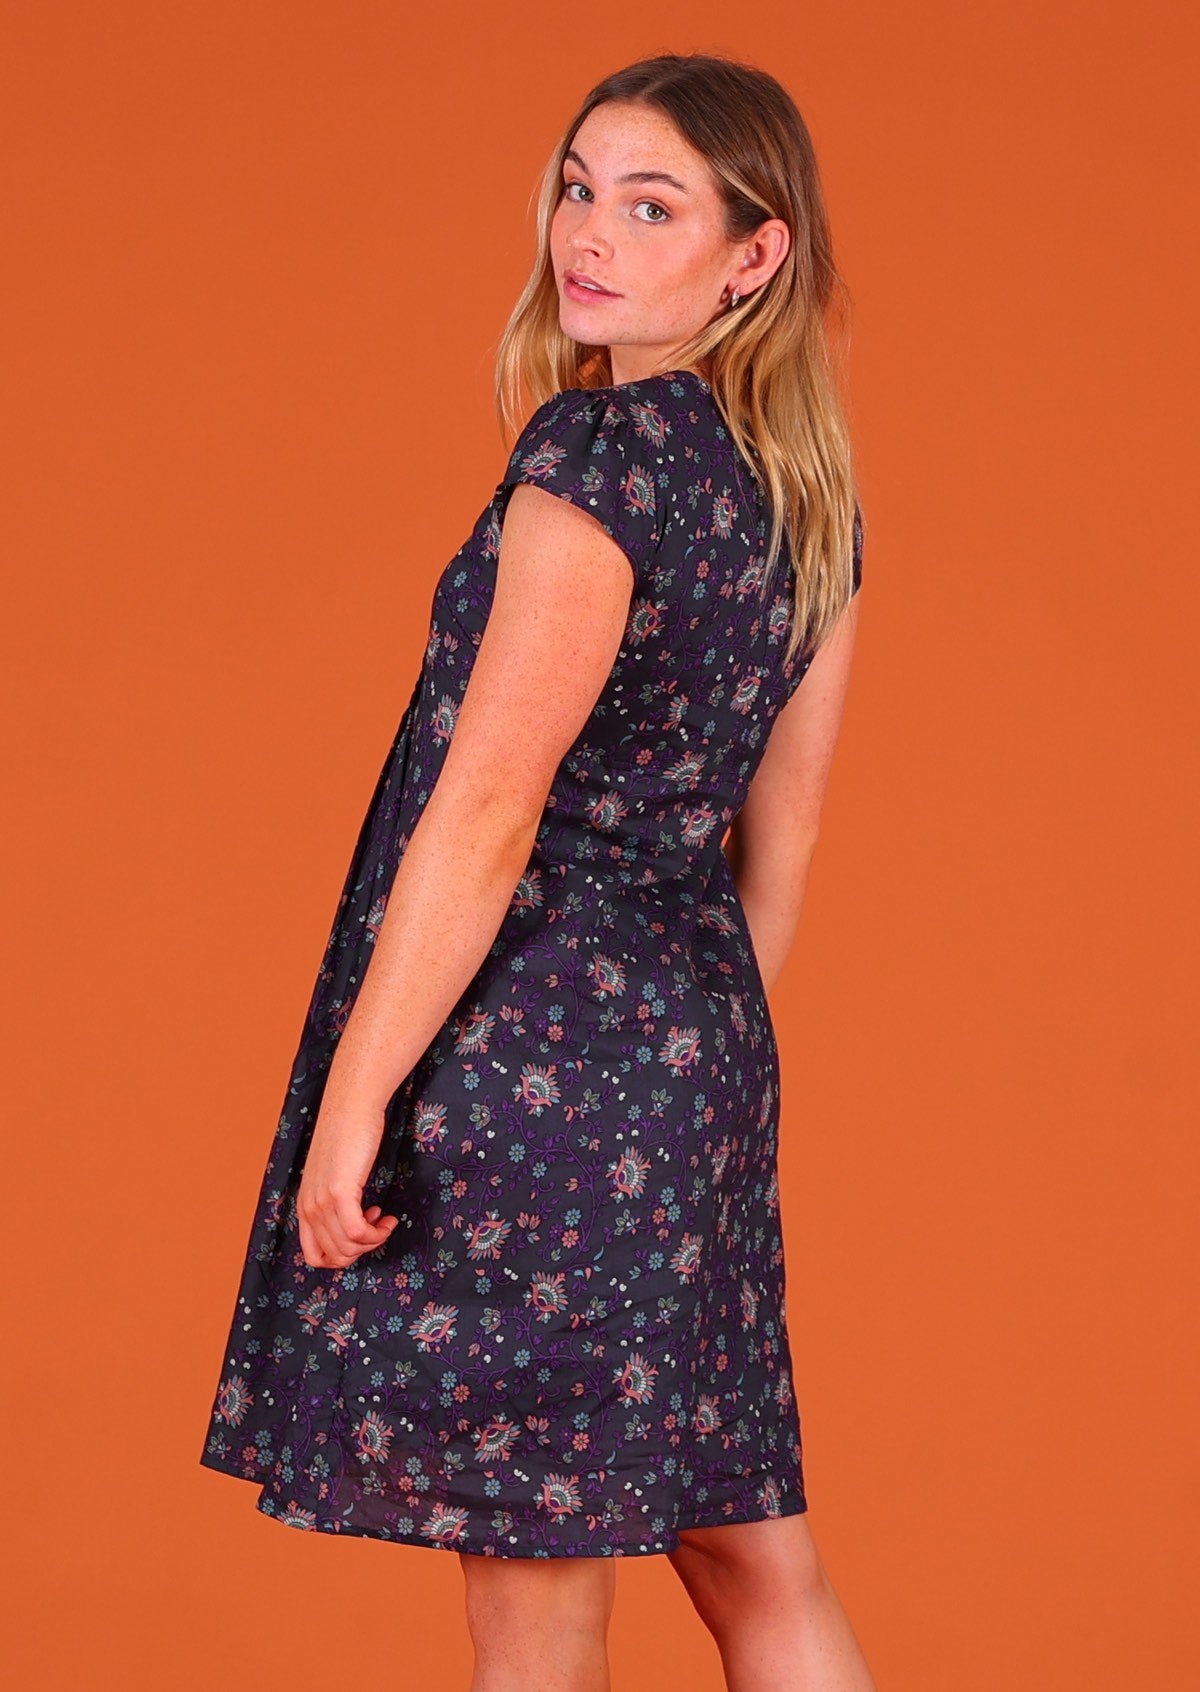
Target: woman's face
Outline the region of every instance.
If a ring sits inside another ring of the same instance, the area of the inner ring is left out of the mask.
[[[563,167],[563,189],[551,222],[550,245],[563,333],[583,344],[610,347],[613,383],[630,381],[671,365],[674,350],[728,307],[728,290],[736,287],[744,297],[769,277],[787,251],[787,227],[781,220],[769,220],[749,242],[728,243],[723,236],[723,205],[706,164],[663,113],[639,103],[613,101],[594,107],[577,131]],[[570,272],[580,273],[607,291],[594,293],[572,281]]]

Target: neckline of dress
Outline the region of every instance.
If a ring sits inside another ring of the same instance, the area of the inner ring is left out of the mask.
[[[711,386],[699,373],[687,367],[681,368],[662,372],[646,377],[633,379],[624,383],[608,385],[615,391],[642,386],[654,382],[671,380],[690,376],[705,392],[711,393]]]

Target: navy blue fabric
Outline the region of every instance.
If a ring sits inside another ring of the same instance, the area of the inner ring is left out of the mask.
[[[767,515],[705,381],[685,371],[613,387],[560,392],[535,411],[489,504],[435,586],[425,658],[364,818],[318,974],[259,1196],[201,1463],[253,1483],[262,1513],[297,1528],[517,1558],[669,1552],[683,1527],[787,1515],[807,1508],[793,1358],[789,1348],[777,1166],[780,1082],[774,1027],[722,840],[746,795],[775,719],[808,666],[782,662],[792,614],[790,562],[761,595]],[[607,685],[556,774],[528,864],[484,964],[388,1107],[385,1136],[363,1199],[401,1218],[387,1243],[342,1271],[308,1267],[300,1252],[294,1201],[328,1066],[369,964],[395,873],[446,755],[491,603],[506,501],[518,482],[535,482],[590,512],[622,546],[634,572],[627,628]],[[861,582],[861,522],[855,513],[855,583]]]

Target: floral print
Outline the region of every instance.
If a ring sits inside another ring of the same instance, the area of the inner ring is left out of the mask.
[[[782,662],[791,618],[790,563],[761,595],[767,522],[761,498],[702,377],[681,371],[608,388],[564,390],[537,409],[514,446],[503,481],[436,585],[424,661],[367,809],[324,952],[258,1199],[201,1463],[255,1484],[257,1509],[290,1527],[521,1558],[664,1553],[677,1547],[681,1528],[786,1515],[807,1508],[793,1361],[789,1347],[777,1168],[780,1084],[775,1032],[722,839],[744,800],[776,715],[800,683],[807,661]],[[362,1197],[400,1217],[388,1241],[342,1270],[309,1267],[300,1250],[294,1202],[325,1076],[373,951],[394,875],[446,756],[492,599],[506,498],[520,481],[536,483],[590,512],[623,547],[634,574],[626,631],[605,690],[555,775],[533,849],[488,956],[424,1055],[390,1100],[378,1160]],[[855,514],[855,584],[861,579],[861,527]]]

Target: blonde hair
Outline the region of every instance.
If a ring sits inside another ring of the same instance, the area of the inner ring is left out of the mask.
[[[496,363],[496,408],[502,430],[515,435],[531,410],[565,387],[602,387],[613,383],[608,348],[583,345],[562,333],[549,241],[551,219],[563,191],[563,159],[585,117],[604,101],[636,101],[655,108],[671,119],[686,142],[707,160],[725,207],[724,235],[731,241],[747,240],[764,220],[779,217],[790,231],[789,251],[771,278],[733,309],[718,316],[675,353],[672,368],[697,367],[708,383],[732,438],[765,495],[771,521],[761,589],[766,592],[786,543],[795,566],[795,609],[786,657],[819,646],[850,599],[858,498],[848,426],[839,395],[835,350],[838,309],[849,297],[833,260],[829,227],[811,135],[791,97],[776,79],[757,68],[716,56],[666,54],[641,61],[605,77],[588,93],[544,171],[537,199],[537,255],[533,270],[501,336]]]

